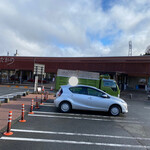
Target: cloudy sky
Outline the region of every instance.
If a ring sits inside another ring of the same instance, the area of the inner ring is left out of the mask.
[[[17,49],[20,56],[37,56],[60,57],[85,57],[128,56],[129,41],[132,41],[132,52],[134,56],[144,54],[147,47],[150,43],[150,0],[0,0],[0,48],[1,56],[6,56],[8,51],[12,57]]]

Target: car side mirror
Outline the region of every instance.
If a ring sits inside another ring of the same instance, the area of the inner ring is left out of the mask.
[[[105,94],[103,94],[102,97],[105,98],[109,98],[109,96]]]

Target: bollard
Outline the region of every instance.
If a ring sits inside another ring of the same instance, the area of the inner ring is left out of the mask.
[[[129,94],[129,98],[132,99],[132,94]]]
[[[35,109],[39,109],[38,100],[37,99],[37,95],[36,98],[36,105]]]
[[[48,92],[46,92],[46,100],[48,100]]]
[[[46,101],[46,92],[44,92],[44,101]]]
[[[21,122],[26,122],[26,120],[24,120],[24,111],[25,113],[24,108],[24,104],[22,104],[22,109],[21,120],[18,121]]]
[[[31,103],[30,112],[27,114],[34,114],[33,109],[34,99],[32,99]]]
[[[10,132],[11,128],[12,116],[12,111],[9,111],[8,122],[7,128],[7,132],[3,133],[5,134],[2,134],[8,136],[13,134],[13,132]]]
[[[40,105],[44,105],[43,102],[43,92],[41,95],[41,101]]]
[[[51,86],[50,91],[53,91],[53,86]]]
[[[42,86],[42,92],[44,92],[44,86]]]
[[[48,93],[47,91],[46,99],[48,100],[49,91]]]

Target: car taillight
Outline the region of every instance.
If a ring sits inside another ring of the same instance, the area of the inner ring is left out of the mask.
[[[58,96],[61,96],[62,92],[63,93],[62,89],[61,89],[58,94]]]

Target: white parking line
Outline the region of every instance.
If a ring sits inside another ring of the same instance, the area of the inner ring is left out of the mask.
[[[54,103],[48,103],[44,102],[44,105],[52,105],[50,104],[54,105]]]
[[[47,104],[43,103],[44,105],[41,106],[45,106],[54,107],[56,106],[52,103]]]
[[[143,107],[146,109],[150,109],[150,107]]]
[[[69,119],[85,120],[96,121],[106,121],[110,122],[114,121],[114,122],[129,123],[139,123],[137,124],[142,123],[144,122],[135,121],[121,120],[113,120],[107,119],[93,118],[78,117],[64,116],[47,115],[33,114],[28,114],[28,116],[35,117],[43,117],[54,118]]]
[[[121,136],[106,135],[94,134],[77,133],[63,132],[59,132],[45,131],[30,130],[13,129],[10,130],[16,132],[30,133],[34,133],[49,134],[61,135],[76,136],[80,136],[91,137],[95,137],[102,138],[100,137],[105,138],[111,138],[122,139],[137,140],[143,140],[150,141],[150,138],[133,137]]]
[[[92,142],[76,141],[60,140],[44,139],[27,138],[14,137],[1,137],[0,140],[5,140],[18,141],[22,141],[37,142],[42,142],[53,143],[68,144],[84,145],[88,145],[101,146],[116,147],[132,148],[138,148],[142,149],[141,148],[145,149],[149,149],[150,147],[150,146],[134,145],[119,144],[107,143],[100,143]]]
[[[34,113],[41,114],[47,114],[60,115],[76,116],[85,117],[93,117],[102,118],[115,119],[126,119],[123,117],[118,117],[120,116],[115,117],[111,116],[104,116],[100,115],[102,116],[97,115],[85,114],[81,114],[69,113],[65,113],[53,112],[49,112],[37,111],[33,111]],[[137,118],[129,118],[128,119],[134,120]]]

